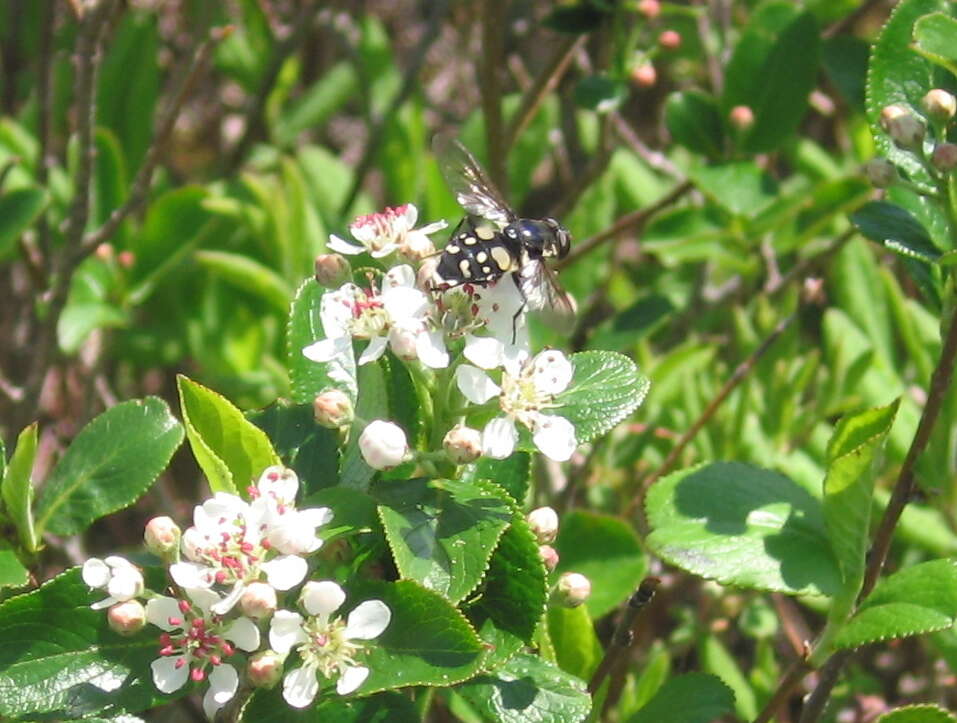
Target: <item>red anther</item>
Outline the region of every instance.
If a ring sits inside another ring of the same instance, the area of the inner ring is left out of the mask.
[[[209,661],[213,666],[217,666],[221,664],[222,662],[220,656],[214,654],[209,657]]]
[[[477,304],[472,304],[470,308],[470,311],[473,316],[477,316],[479,312],[479,308]]]
[[[166,646],[170,645],[172,641],[170,634],[166,632],[162,632],[159,637],[159,641],[161,645]]]
[[[191,604],[188,600],[180,599],[177,603],[180,611],[185,614],[191,610]]]
[[[201,668],[193,668],[190,672],[190,678],[195,682],[202,682],[205,678],[205,671]]]
[[[223,584],[226,579],[226,574],[224,570],[220,570],[215,573],[215,581],[219,584]]]
[[[269,474],[268,479],[271,481],[276,481],[280,479],[280,475],[277,471],[273,471]]]
[[[318,646],[322,647],[328,644],[329,640],[329,636],[325,634],[316,634],[314,637],[314,641]]]
[[[183,657],[177,660],[173,666],[177,669],[182,668],[186,663],[186,659],[187,658]]]
[[[246,489],[250,497],[254,499],[259,498],[260,492],[255,485],[249,485]]]
[[[260,543],[261,547],[266,550],[267,550],[271,549],[272,543],[267,539],[263,539]]]
[[[172,645],[166,645],[159,650],[159,655],[164,657],[169,656],[174,654],[174,649]]]
[[[191,626],[194,630],[203,630],[205,627],[205,619],[201,618],[197,618],[192,621]]]
[[[181,627],[183,624],[183,619],[181,618],[171,616],[167,620],[168,624],[175,627]]]
[[[249,553],[254,549],[254,545],[249,542],[243,542],[240,546],[240,550],[245,553]]]
[[[223,640],[220,645],[222,652],[224,656],[230,656],[234,654],[235,648],[230,642]]]

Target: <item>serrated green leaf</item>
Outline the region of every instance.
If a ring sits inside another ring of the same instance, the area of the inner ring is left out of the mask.
[[[16,552],[8,542],[4,540],[0,540],[0,589],[7,587],[21,587],[26,585],[29,581],[29,572],[24,566],[19,559]]]
[[[851,215],[851,220],[865,237],[903,255],[919,259],[929,263],[934,263],[940,258],[941,253],[922,224],[907,211],[898,205],[882,201],[871,201]]]
[[[358,387],[359,393],[355,413],[357,420],[363,420],[367,423],[377,419],[390,419],[390,409],[385,376],[379,363],[375,362],[358,367]],[[349,441],[341,453],[340,476],[341,484],[365,491],[376,472],[364,460],[358,445],[358,441],[366,425],[358,421],[350,429]]]
[[[647,563],[637,536],[632,527],[617,518],[581,510],[576,510],[563,515],[555,546],[559,554],[559,563],[554,573],[559,574],[566,571],[578,572],[588,577],[592,584],[592,593],[586,602],[589,613],[596,619],[602,617],[623,602],[634,592],[647,570]]]
[[[555,412],[573,423],[578,443],[587,442],[610,430],[634,411],[643,401],[651,384],[640,372],[632,360],[616,352],[598,351],[587,351],[571,355],[571,359],[574,369],[573,377],[568,389],[554,398]]]
[[[458,687],[457,691],[469,702],[484,719],[506,723],[525,723],[530,720],[539,723],[570,723],[585,720],[591,708],[591,699],[582,680],[565,672],[537,656],[520,653],[492,674],[479,676]]]
[[[925,704],[907,706],[899,708],[884,714],[877,719],[876,723],[955,723],[957,718],[951,713],[934,705]]]
[[[2,501],[7,514],[16,528],[21,545],[29,552],[36,552],[39,543],[34,526],[32,504],[34,496],[34,488],[31,476],[37,448],[37,423],[33,423],[22,430],[18,437],[16,446],[10,460],[9,465],[2,476]]]
[[[863,578],[867,550],[870,544],[870,520],[875,481],[872,469],[875,456],[880,450],[894,421],[899,404],[899,399],[886,407],[871,409],[843,417],[837,425],[827,447],[827,470],[823,487],[823,507],[826,530],[843,576],[843,593],[848,601],[857,596]]]
[[[951,73],[957,72],[957,50],[954,45],[954,40],[957,35],[957,19],[941,11],[920,17],[914,24],[913,33],[915,44],[915,50],[925,57],[947,69]]]
[[[795,594],[832,595],[841,589],[841,574],[827,538],[820,502],[801,487],[779,473],[744,464],[723,462],[701,465],[673,473],[652,486],[646,500],[646,512],[652,532],[646,541],[651,550],[667,561],[686,571],[730,585]]]
[[[455,604],[477,587],[484,576],[492,553],[512,517],[511,505],[500,488],[485,482],[470,483],[457,480],[415,479],[402,482],[384,481],[373,487],[372,493],[379,503],[378,512],[396,565],[402,578],[415,580],[427,588],[440,593]]]
[[[43,188],[27,187],[9,191],[0,195],[0,259],[4,259],[10,254],[23,231],[30,227],[46,206],[49,197]]]
[[[595,632],[592,620],[585,605],[569,608],[555,605],[548,608],[547,614],[548,634],[555,652],[556,663],[564,670],[584,680],[589,680],[603,657],[603,650]]]
[[[528,452],[517,451],[504,460],[493,459],[484,456],[472,464],[466,467],[461,477],[463,481],[486,480],[496,484],[510,494],[513,500],[520,505],[524,502],[528,487],[528,482],[531,469],[531,458]]]
[[[9,599],[0,606],[0,638],[5,642],[0,648],[0,715],[14,718],[75,719],[99,712],[138,712],[189,693],[188,686],[171,696],[159,694],[153,683],[149,663],[157,657],[157,630],[148,628],[133,637],[122,637],[109,629],[104,611],[93,611],[89,606],[102,591],[92,594],[82,580],[79,568],[74,568],[48,582],[35,591]]]
[[[35,524],[38,539],[45,531],[60,535],[71,535],[82,531],[96,519],[131,504],[142,495],[167,464],[183,438],[183,427],[172,415],[166,403],[156,396],[121,403],[100,414],[80,431],[54,469],[43,487],[36,507]]]
[[[752,720],[757,714],[757,703],[754,689],[742,671],[733,655],[717,636],[712,634],[705,634],[698,639],[697,651],[703,671],[716,676],[733,692],[734,706],[738,716],[745,720]]]
[[[358,393],[356,364],[351,344],[344,346],[343,353],[329,362],[321,363],[309,360],[302,353],[303,348],[325,337],[320,317],[321,298],[325,291],[314,279],[309,279],[300,286],[291,307],[287,333],[287,361],[294,400],[301,404],[310,404],[320,392],[328,388],[337,388],[348,394],[355,403]]]
[[[304,709],[293,708],[282,698],[280,685],[271,690],[257,690],[242,712],[240,721],[254,723],[420,723],[420,717],[412,700],[401,693],[385,692],[358,699],[349,699],[338,696],[322,698]]]
[[[283,278],[272,269],[246,255],[222,251],[200,250],[193,254],[198,263],[234,286],[262,298],[275,309],[284,313],[288,311],[293,294],[292,290]]]
[[[734,161],[693,168],[690,174],[699,189],[734,215],[750,217],[760,213],[777,195],[777,183],[753,161]]]
[[[665,107],[665,124],[675,142],[686,147],[690,151],[712,158],[721,157],[725,146],[724,126],[716,100],[712,96],[696,91],[673,92],[668,98]]]
[[[949,559],[930,561],[905,568],[881,580],[848,622],[838,632],[834,641],[837,648],[852,648],[872,642],[948,629],[957,621],[957,562]]]
[[[727,715],[734,711],[734,697],[732,691],[721,680],[714,676],[700,673],[689,673],[671,679],[663,685],[649,702],[627,721],[630,723],[710,723]]]

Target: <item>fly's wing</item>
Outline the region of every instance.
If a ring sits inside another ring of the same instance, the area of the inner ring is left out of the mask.
[[[460,206],[470,214],[488,220],[500,230],[517,218],[500,193],[471,153],[457,140],[448,136],[438,135],[433,139],[433,149],[444,177]]]
[[[573,299],[560,285],[553,271],[541,260],[532,260],[525,264],[519,272],[521,289],[531,311],[537,312],[537,316],[550,327],[560,332],[569,333],[574,329],[576,314]]]

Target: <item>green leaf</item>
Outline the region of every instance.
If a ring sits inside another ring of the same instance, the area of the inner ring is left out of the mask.
[[[22,587],[28,584],[30,579],[29,572],[21,562],[12,546],[5,540],[0,540],[0,589],[7,587]]]
[[[93,195],[91,200],[90,219],[94,227],[98,227],[106,221],[114,210],[121,206],[127,196],[129,185],[124,155],[118,139],[109,129],[101,127],[96,129],[94,138],[96,158],[94,169]],[[123,237],[118,233],[111,241],[116,245],[118,236]]]
[[[493,674],[479,676],[458,687],[457,691],[469,702],[484,719],[504,723],[525,723],[530,720],[539,723],[570,723],[585,720],[591,708],[591,699],[582,680],[565,672],[537,656],[524,653],[516,656]]]
[[[283,400],[279,400],[267,408],[246,415],[251,422],[264,431],[285,465],[296,472],[300,480],[302,497],[306,497],[318,490],[335,485],[338,481],[338,431],[319,426],[315,421],[311,405],[295,405]]]
[[[360,723],[420,723],[420,717],[411,698],[400,693],[386,692],[359,699],[351,699],[338,696],[321,698],[305,709],[292,708],[282,697],[280,684],[271,690],[258,690],[243,710],[240,720],[252,723]]]
[[[34,526],[32,504],[35,490],[31,476],[37,448],[37,423],[33,423],[22,430],[19,436],[8,467],[2,477],[2,501],[7,514],[17,530],[20,543],[28,552],[36,552],[39,542]]]
[[[921,223],[906,210],[897,205],[883,201],[871,201],[851,215],[851,220],[864,236],[902,255],[923,260],[929,263],[934,263],[940,258],[941,252],[936,246]]]
[[[48,195],[44,189],[36,187],[26,187],[9,191],[0,195],[0,260],[5,259],[15,247],[17,241],[23,232],[31,226],[46,206],[48,201]]]
[[[358,375],[359,396],[356,406],[356,419],[370,422],[376,419],[390,419],[390,409],[385,376],[379,363],[375,362],[359,366]],[[341,484],[365,491],[376,472],[364,460],[358,445],[358,441],[366,425],[358,421],[351,427],[349,440],[341,455],[340,474]]]
[[[700,190],[733,214],[748,217],[756,215],[777,196],[777,185],[772,178],[752,161],[735,161],[694,168],[691,172],[691,176]]]
[[[647,570],[647,564],[637,535],[629,525],[617,518],[581,510],[576,510],[563,515],[555,546],[559,554],[559,563],[554,573],[559,574],[566,571],[578,572],[588,577],[592,584],[592,593],[586,602],[589,612],[593,618],[598,619],[612,610],[625,600],[634,592]]]
[[[820,502],[803,488],[778,473],[745,464],[724,462],[701,465],[673,473],[652,486],[646,499],[646,511],[652,532],[646,541],[650,549],[665,560],[684,570],[729,585],[795,594],[832,595],[841,589],[841,574],[827,538]]]
[[[708,723],[734,712],[734,697],[731,690],[715,676],[699,673],[690,673],[672,678],[663,685],[649,702],[627,721],[630,723]]]
[[[381,527],[377,513],[376,501],[369,495],[356,490],[337,485],[332,487],[326,487],[311,495],[304,497],[300,507],[327,507],[334,511],[332,520],[321,528],[321,537],[326,541],[342,536],[350,536],[373,530],[381,533]]]
[[[837,648],[854,648],[868,643],[926,633],[951,628],[957,620],[957,561],[945,559],[929,561],[905,568],[881,580],[844,627],[837,632],[834,642]]]
[[[325,338],[319,314],[322,296],[326,290],[310,278],[299,287],[291,308],[287,332],[287,361],[294,400],[301,404],[311,404],[318,394],[328,388],[337,388],[348,394],[355,403],[358,393],[356,365],[351,343],[344,348],[343,353],[329,362],[321,363],[309,360],[302,353],[302,349],[316,341]]]
[[[265,433],[244,417],[241,411],[220,395],[182,375],[177,375],[177,382],[186,432],[196,460],[206,476],[214,493],[222,491],[234,494],[244,494],[247,487],[269,466],[282,464]]]
[[[576,104],[586,109],[600,113],[607,113],[618,108],[628,98],[628,87],[623,81],[614,79],[606,75],[591,75],[582,79],[575,88],[574,97]]]
[[[572,34],[584,34],[597,29],[607,15],[587,0],[578,0],[580,1],[555,6],[545,18],[543,24],[550,29],[560,32]]]
[[[823,509],[826,528],[843,577],[844,595],[849,601],[856,597],[863,579],[867,550],[870,544],[870,520],[875,481],[872,467],[875,457],[882,447],[895,418],[899,404],[899,400],[885,407],[867,410],[843,417],[837,425],[827,448],[827,470],[824,482]]]
[[[329,116],[356,94],[360,82],[352,62],[342,61],[324,71],[319,79],[277,116],[274,131],[276,142],[282,146],[287,146],[293,143],[301,132],[316,127],[321,127]]]
[[[632,413],[643,401],[650,385],[648,379],[641,374],[632,360],[616,352],[598,351],[587,351],[571,355],[571,359],[574,369],[573,378],[567,390],[555,397],[555,412],[573,423],[578,443],[587,442],[607,432]]]
[[[722,110],[726,113],[738,105],[748,106],[754,112],[754,122],[742,135],[739,144],[742,150],[751,153],[767,152],[778,147],[798,128],[808,108],[808,98],[816,83],[819,61],[819,31],[813,15],[790,2],[768,2],[759,6],[751,16],[749,24],[739,39],[726,70],[726,81],[721,103]]]
[[[734,656],[716,635],[708,633],[698,638],[698,654],[702,671],[717,676],[733,693],[735,709],[739,717],[745,720],[752,720],[757,714],[757,703],[754,689],[740,668]]]
[[[343,613],[365,600],[378,599],[384,602],[392,613],[391,622],[383,634],[370,643],[361,663],[370,668],[370,675],[357,692],[364,695],[389,689],[418,685],[449,686],[470,678],[477,672],[482,661],[482,643],[464,616],[439,594],[424,588],[414,581],[405,580],[392,583],[377,581],[354,582],[347,586],[350,595]]]
[[[603,650],[595,632],[592,620],[585,605],[580,605],[573,608],[558,606],[549,606],[547,613],[548,634],[554,649],[557,664],[564,670],[585,680],[589,680],[603,657]]]
[[[288,311],[293,292],[283,278],[269,267],[242,254],[219,251],[204,250],[195,252],[194,257],[203,266],[236,287],[260,297],[274,308],[283,313]]]
[[[135,713],[172,700],[189,692],[188,686],[172,696],[161,695],[153,684],[149,663],[156,658],[157,643],[156,630],[147,629],[132,637],[122,637],[109,629],[104,611],[94,611],[88,606],[102,596],[102,590],[91,593],[82,580],[79,568],[74,568],[48,582],[35,591],[9,599],[0,606],[0,638],[5,642],[0,648],[0,715],[18,720],[43,718],[64,720],[85,717],[101,711]]]
[[[877,719],[876,723],[957,723],[957,718],[951,713],[934,705],[926,704],[921,704],[902,707],[884,714]]]
[[[166,403],[156,396],[121,403],[100,414],[80,431],[54,469],[43,487],[36,509],[36,534],[38,538],[45,532],[61,535],[71,535],[81,532],[96,519],[131,504],[142,495],[167,464],[183,438],[183,427],[172,415]]]
[[[526,496],[531,468],[531,459],[529,453],[520,451],[514,453],[506,459],[500,460],[482,456],[474,463],[466,467],[462,475],[462,481],[486,480],[495,484],[504,489],[518,505],[523,504]]]
[[[609,323],[602,325],[589,337],[587,345],[591,349],[604,349],[625,350],[633,348],[640,340],[654,331],[675,311],[675,307],[666,296],[659,294],[649,294],[641,298],[612,318]]]
[[[427,588],[440,593],[454,603],[459,602],[477,586],[484,576],[491,556],[512,515],[511,505],[500,488],[485,482],[468,483],[456,480],[415,479],[402,482],[384,481],[373,487],[372,494],[379,502],[378,513],[401,578],[415,580]]]
[[[725,146],[724,128],[717,102],[712,96],[696,91],[674,92],[668,97],[665,107],[665,124],[674,141],[693,152],[711,158],[721,157]]]
[[[957,35],[957,20],[948,14],[937,12],[919,18],[914,24],[913,33],[915,44],[915,50],[930,60],[942,66],[952,73],[957,72],[957,50],[954,46],[954,40]]]

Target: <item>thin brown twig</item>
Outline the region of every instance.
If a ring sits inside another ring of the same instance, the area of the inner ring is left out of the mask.
[[[42,187],[46,187],[49,173],[48,157],[50,153],[51,116],[53,103],[51,78],[52,72],[53,38],[56,15],[56,6],[54,0],[45,0],[41,9],[41,23],[37,78],[38,110],[38,153],[36,174],[37,184]],[[46,212],[39,216],[37,227],[38,248],[45,267],[49,265],[50,241],[49,224]]]
[[[234,31],[232,26],[212,29],[207,38],[196,50],[190,66],[176,94],[168,104],[161,116],[158,126],[126,200],[122,205],[113,210],[108,219],[97,229],[86,234],[78,252],[82,257],[94,251],[99,244],[111,238],[125,219],[139,208],[147,197],[154,172],[184,104],[202,70],[206,65],[216,45]]]
[[[830,697],[831,692],[837,683],[844,666],[853,655],[853,651],[847,650],[842,650],[831,656],[821,667],[818,674],[818,682],[814,689],[806,699],[799,718],[799,723],[815,723],[819,720]]]
[[[819,266],[843,248],[844,245],[856,235],[856,229],[852,227],[843,232],[829,245],[819,253],[803,258],[784,274],[777,278],[775,283],[766,285],[764,292],[768,295],[773,295],[788,287],[796,280],[808,274],[812,268]]]
[[[806,661],[800,658],[793,660],[781,680],[774,694],[755,718],[753,723],[766,723],[771,720],[778,710],[788,702],[794,690],[800,683],[810,669]]]
[[[504,134],[504,124],[501,101],[502,95],[502,71],[505,57],[504,46],[505,33],[504,28],[507,0],[483,0],[482,5],[482,53],[479,65],[481,99],[485,129],[488,170],[492,180],[504,192],[508,192],[505,165],[506,140]]]

